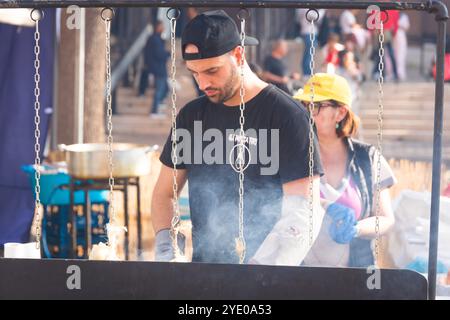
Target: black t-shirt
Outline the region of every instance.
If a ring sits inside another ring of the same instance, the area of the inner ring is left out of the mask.
[[[239,135],[239,121],[240,111],[238,106],[233,107],[212,103],[205,95],[187,104],[177,115],[177,140],[178,168],[187,170],[193,242],[193,261],[200,262],[237,263],[239,258],[235,252],[235,240],[238,236],[239,228],[239,174],[230,166],[229,154]],[[246,142],[251,154],[250,164],[245,171],[244,188],[244,231],[247,248],[246,259],[251,258],[280,217],[281,212],[282,184],[291,181],[309,176],[309,122],[308,113],[292,98],[274,86],[269,85],[256,96],[246,103],[244,124]],[[170,134],[160,158],[164,165],[172,167],[172,148]],[[314,172],[322,174],[317,141],[315,141]]]
[[[281,59],[276,58],[271,55],[270,55],[265,58],[264,63],[264,70],[269,72],[277,76],[282,77],[286,76],[287,72],[287,69],[285,65]],[[282,83],[270,82],[279,88],[289,94],[289,90],[286,84]]]

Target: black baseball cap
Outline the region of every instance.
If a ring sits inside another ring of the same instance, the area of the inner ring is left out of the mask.
[[[231,17],[226,14],[223,10],[206,11],[198,15],[187,24],[182,34],[181,45],[182,43],[182,55],[184,60],[196,60],[216,57],[225,54],[241,44],[240,33],[236,24]],[[246,36],[244,45],[249,46],[259,45],[259,41],[255,38]],[[185,49],[188,44],[192,44],[198,47],[199,53],[185,53]]]

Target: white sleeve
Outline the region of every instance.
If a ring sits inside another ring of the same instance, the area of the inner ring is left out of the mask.
[[[381,190],[389,188],[398,182],[396,178],[394,174],[386,159],[381,155],[380,160],[380,186]],[[378,160],[379,151],[375,151],[372,167],[372,184],[375,191],[377,182]]]
[[[309,201],[301,196],[284,196],[282,206],[282,215],[280,219],[263,242],[252,259],[260,264],[275,265],[299,266],[310,249],[309,241],[310,217]],[[313,242],[317,237],[321,228],[324,212],[318,200],[316,203],[313,215]]]

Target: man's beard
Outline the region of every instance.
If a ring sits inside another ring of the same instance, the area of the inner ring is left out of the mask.
[[[234,67],[233,69],[232,67],[230,76],[222,89],[216,88],[207,88],[210,89],[217,90],[217,94],[211,97],[207,96],[210,101],[214,103],[222,103],[230,99],[236,94],[237,90],[238,77],[237,76],[236,77],[237,73]]]

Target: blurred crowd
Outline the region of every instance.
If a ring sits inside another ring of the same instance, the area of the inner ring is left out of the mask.
[[[302,48],[298,61],[300,68],[291,66],[286,59],[292,49],[287,40],[281,38],[273,39],[265,58],[259,64],[254,62],[250,63],[251,68],[264,80],[277,86],[291,95],[308,80],[314,66],[314,73],[322,72],[339,74],[347,79],[351,86],[354,93],[355,107],[358,97],[358,90],[362,82],[371,79],[377,81],[379,73],[380,46],[378,30],[369,30],[366,24],[359,24],[356,17],[358,10],[345,10],[338,16],[332,15],[325,9],[318,9],[319,16],[313,25],[306,17],[307,9],[296,9],[296,34],[298,42],[302,43]],[[155,34],[149,39],[145,52],[145,69],[142,73],[139,94],[144,95],[145,91],[149,85],[148,78],[153,80],[149,83],[155,87],[152,109],[152,117],[162,117],[158,105],[162,104],[168,92],[166,66],[170,53],[166,50],[169,37],[170,26],[164,10],[160,10],[155,21]],[[384,22],[384,40],[383,75],[385,81],[402,81],[407,79],[406,60],[408,47],[407,32],[410,26],[410,22],[407,13],[392,10],[381,13],[381,18]],[[196,16],[197,12],[194,8],[190,8],[186,15],[187,20],[191,19]],[[315,55],[313,64],[311,60],[311,45],[313,41]],[[202,94],[193,80],[198,95]]]
[[[273,83],[292,95],[296,88],[296,83],[301,79],[300,84],[307,80],[312,72],[311,67],[314,67],[314,73],[321,72],[338,74],[346,78],[350,84],[354,93],[355,106],[360,84],[370,78],[377,81],[379,75],[380,49],[379,35],[378,31],[358,23],[356,16],[358,10],[345,10],[338,16],[332,16],[324,9],[318,10],[319,16],[313,25],[307,18],[308,9],[296,9],[297,39],[303,43],[303,52],[300,58],[300,66],[301,74],[290,72],[283,59],[288,53],[286,41],[282,39],[278,39],[273,42],[272,51],[264,61],[262,76],[266,81]],[[406,60],[408,47],[407,34],[410,24],[408,14],[389,9],[386,13],[382,12],[381,17],[384,29],[384,39],[383,76],[386,81],[402,81],[407,78],[406,69]],[[312,43],[314,44],[314,64],[310,63],[312,58],[311,52]]]

